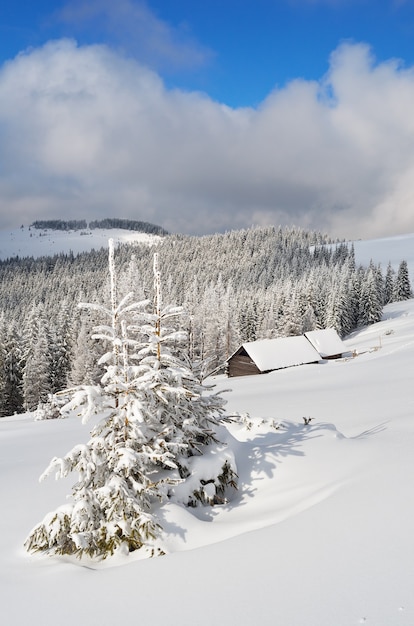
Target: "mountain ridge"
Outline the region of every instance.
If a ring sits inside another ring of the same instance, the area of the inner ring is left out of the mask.
[[[160,227],[149,225],[164,232],[162,235],[132,230],[126,228],[90,227],[68,230],[48,228],[36,228],[34,224],[48,223],[44,220],[37,220],[31,225],[9,230],[0,230],[0,261],[17,258],[52,256],[60,254],[79,254],[101,249],[107,247],[108,239],[113,238],[116,245],[141,243],[148,245],[157,244],[165,236],[169,234]],[[371,260],[375,263],[380,263],[385,267],[389,261],[396,271],[401,260],[407,260],[410,272],[410,279],[414,283],[414,232],[395,236],[343,242],[349,245],[353,244],[357,263],[368,267]],[[137,223],[136,221],[113,218],[113,221]],[[99,223],[103,224],[109,220],[101,220]],[[337,244],[328,244],[334,246]]]

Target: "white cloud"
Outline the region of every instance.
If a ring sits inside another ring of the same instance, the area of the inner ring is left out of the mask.
[[[232,109],[194,92],[167,91],[157,74],[100,46],[81,47],[65,39],[25,53],[0,68],[0,226],[14,226],[47,217],[92,219],[101,216],[118,216],[151,221],[176,232],[203,233],[258,224],[293,223],[330,232],[335,236],[364,237],[414,231],[414,117],[411,110],[414,99],[414,72],[401,68],[396,61],[376,65],[365,45],[343,45],[332,54],[330,72],[319,82],[295,81],[269,95],[258,109]]]

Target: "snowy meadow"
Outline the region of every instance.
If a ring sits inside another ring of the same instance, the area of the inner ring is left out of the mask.
[[[234,499],[226,505],[188,509],[176,503],[165,503],[157,510],[164,530],[161,539],[166,556],[142,560],[138,552],[97,564],[60,557],[28,556],[22,544],[33,526],[49,511],[64,503],[75,477],[55,481],[52,476],[40,484],[38,479],[53,456],[63,455],[74,445],[89,440],[90,424],[84,427],[74,413],[66,419],[34,421],[33,412],[0,419],[1,492],[2,512],[0,524],[1,591],[4,623],[11,626],[33,623],[37,626],[123,623],[201,625],[226,623],[231,625],[340,626],[359,624],[382,626],[414,624],[414,542],[412,535],[414,500],[412,481],[414,474],[414,397],[411,385],[414,371],[414,299],[386,305],[381,322],[356,330],[344,340],[349,352],[338,360],[291,368],[259,376],[228,379],[221,375],[212,379],[218,389],[227,389],[227,413],[241,416],[219,434],[236,456],[240,487]],[[370,243],[369,259],[385,264],[390,260],[382,245]],[[412,245],[405,250],[399,241],[399,259],[406,258],[412,271]],[[364,255],[364,242],[356,242],[356,256]]]

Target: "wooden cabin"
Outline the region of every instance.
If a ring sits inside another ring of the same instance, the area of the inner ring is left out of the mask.
[[[345,353],[349,351],[333,328],[310,331],[300,336],[287,337],[272,339],[266,339],[245,343],[227,360],[227,373],[229,377],[260,374],[284,368],[306,364],[315,363],[321,360],[340,358]]]
[[[306,337],[302,335],[303,336],[287,337],[272,339],[266,339],[245,343],[227,360],[227,373],[229,377],[260,374],[275,370],[304,364],[317,363],[321,358],[319,354]]]

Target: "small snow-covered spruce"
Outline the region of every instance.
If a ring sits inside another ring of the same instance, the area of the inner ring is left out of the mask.
[[[199,487],[195,489],[190,493],[187,505],[195,508],[199,503],[206,505],[225,504],[227,501],[227,495],[229,492],[229,488],[237,489],[237,477],[234,471],[234,465],[226,459],[221,467],[220,473],[214,472],[218,475],[207,479],[200,479]]]
[[[50,513],[31,532],[25,544],[28,551],[85,556],[101,559],[120,550],[126,553],[143,548],[149,555],[161,553],[155,542],[161,531],[156,515],[156,503],[174,495],[174,487],[191,474],[189,459],[202,453],[204,447],[216,442],[215,430],[222,418],[224,400],[199,383],[189,367],[169,349],[180,339],[180,334],[167,326],[168,322],[180,313],[180,309],[169,307],[163,308],[161,304],[160,277],[155,256],[155,304],[153,314],[147,311],[147,302],[131,302],[132,294],[128,295],[117,305],[113,242],[109,243],[109,269],[111,281],[111,305],[109,309],[99,305],[83,305],[97,309],[108,318],[108,324],[97,327],[95,336],[109,343],[112,349],[101,358],[106,370],[100,385],[81,386],[72,390],[72,400],[66,405],[65,411],[80,407],[83,423],[95,414],[103,416],[91,432],[91,438],[87,444],[75,446],[65,457],[52,459],[41,479],[55,471],[57,479],[78,471],[78,481],[72,490],[72,502]],[[235,487],[236,473],[234,462],[220,468],[217,486],[222,502],[227,484]]]

